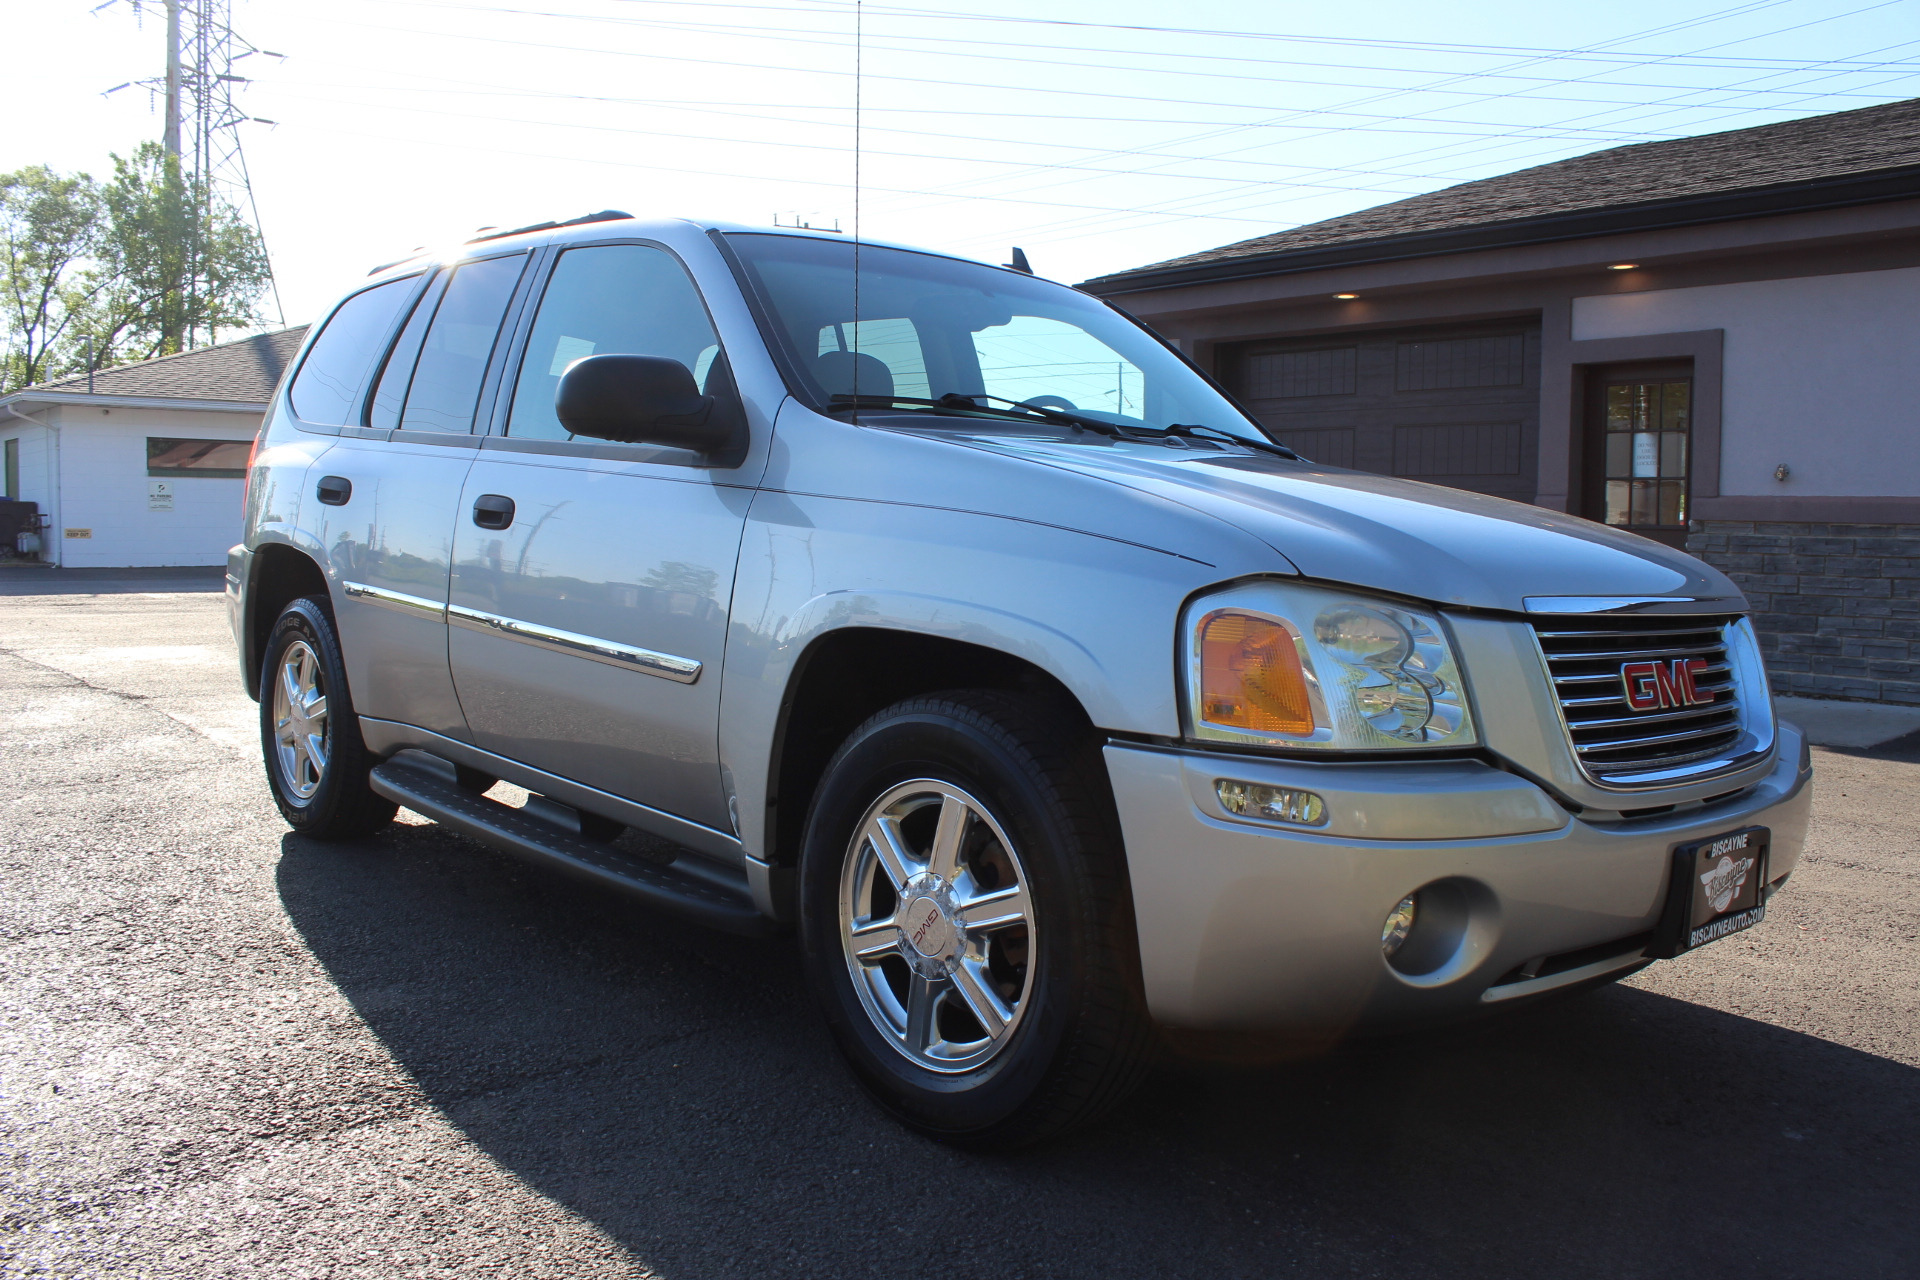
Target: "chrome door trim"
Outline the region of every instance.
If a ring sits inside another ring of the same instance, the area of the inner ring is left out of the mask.
[[[684,684],[696,683],[704,665],[699,661],[531,623],[457,605],[449,605],[446,611],[449,622],[477,631],[502,635],[540,648],[586,658],[625,670],[635,670]]]
[[[429,617],[435,620],[445,620],[446,606],[440,602],[351,581],[342,581],[342,590],[347,597],[393,609],[411,616]]]

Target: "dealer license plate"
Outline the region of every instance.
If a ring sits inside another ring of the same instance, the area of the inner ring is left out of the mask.
[[[1679,846],[1673,851],[1668,900],[1655,941],[1648,954],[1672,957],[1753,927],[1766,917],[1765,891],[1770,833],[1767,828],[1756,826]]]

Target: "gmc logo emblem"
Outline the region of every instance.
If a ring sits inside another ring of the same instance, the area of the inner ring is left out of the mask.
[[[930,910],[911,936],[911,942],[915,947],[919,948],[931,926],[939,919],[939,912],[937,908]]]
[[[1696,706],[1714,701],[1714,692],[1697,690],[1695,675],[1708,665],[1704,658],[1675,659],[1670,663],[1647,661],[1623,664],[1621,674],[1627,703],[1635,711],[1645,711]]]

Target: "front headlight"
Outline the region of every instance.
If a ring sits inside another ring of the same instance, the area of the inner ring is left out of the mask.
[[[1188,733],[1201,739],[1265,746],[1349,751],[1471,746],[1477,742],[1468,699],[1440,617],[1358,594],[1276,582],[1238,586],[1193,602],[1184,619]]]

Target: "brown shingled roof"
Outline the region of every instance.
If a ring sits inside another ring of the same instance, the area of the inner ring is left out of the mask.
[[[25,388],[23,392],[93,393],[98,395],[254,403],[268,402],[307,333],[307,326],[298,326],[174,355],[95,371],[90,390],[86,374]]]
[[[1821,181],[1920,165],[1920,98],[1733,131],[1617,147],[1456,186],[1105,277],[1108,281],[1146,273],[1507,223]]]

